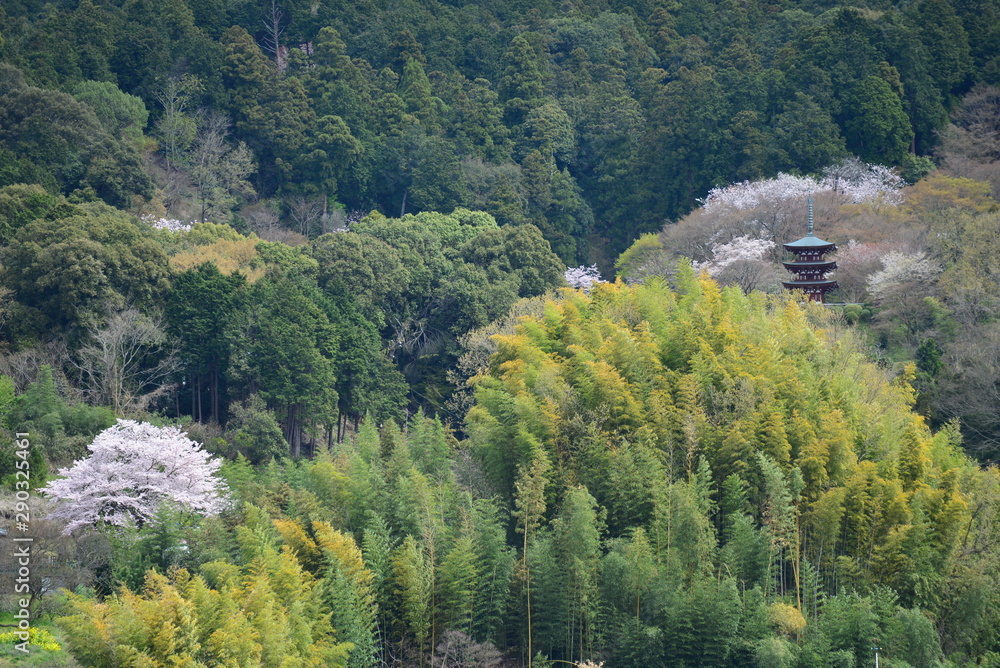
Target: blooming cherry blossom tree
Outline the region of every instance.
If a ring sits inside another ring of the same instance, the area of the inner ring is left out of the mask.
[[[776,245],[773,241],[762,239],[756,239],[746,236],[740,236],[727,243],[713,246],[713,259],[707,262],[697,264],[696,269],[707,269],[710,275],[716,277],[720,275],[729,267],[738,262],[763,260]]]
[[[744,210],[752,209],[771,202],[805,197],[820,189],[819,184],[815,179],[808,177],[800,177],[779,173],[776,178],[757,181],[746,181],[712,189],[704,199],[700,200],[706,212],[721,208]]]
[[[917,286],[926,291],[941,271],[941,267],[926,257],[925,253],[903,253],[891,250],[882,257],[883,269],[871,275],[868,279],[868,289],[874,298],[881,301],[890,299],[899,291],[913,292],[927,294],[913,289]]]
[[[157,217],[151,214],[141,216],[142,220],[157,229],[161,229],[173,232],[184,232],[189,231],[193,226],[189,223],[185,223],[179,220],[162,217]]]
[[[919,344],[920,333],[931,316],[927,307],[926,297],[934,294],[935,283],[942,267],[926,256],[924,252],[910,253],[891,251],[882,256],[883,269],[869,276],[867,283],[868,291],[881,308],[876,318],[885,322],[899,323],[903,326],[899,331],[910,338],[907,342],[915,347]]]
[[[889,242],[875,243],[859,243],[852,238],[845,246],[840,247],[836,255],[838,290],[842,299],[847,302],[863,302],[868,294],[868,280],[874,274],[881,271],[884,267],[882,258],[893,249]]]
[[[51,482],[41,491],[63,502],[49,517],[67,520],[66,534],[82,527],[103,523],[123,527],[133,522],[140,526],[151,521],[162,504],[168,503],[193,512],[209,515],[218,513],[224,506],[225,485],[214,475],[222,465],[176,427],[157,427],[148,423],[120,419],[117,424],[101,432],[88,447],[92,455],[58,471],[62,478]]]
[[[905,180],[885,165],[864,163],[856,158],[850,158],[837,164],[828,167],[823,170],[823,178],[818,182],[822,190],[830,190],[843,194],[854,204],[880,202],[896,207],[903,202],[902,189],[905,184]]]
[[[602,279],[600,271],[595,264],[589,267],[585,266],[581,266],[573,268],[568,268],[564,274],[565,279],[570,286],[577,289],[581,289],[588,293],[594,284],[607,282]]]
[[[702,201],[705,211],[721,208],[741,210],[753,209],[768,203],[801,198],[825,191],[839,192],[849,203],[882,202],[892,205],[902,204],[901,188],[905,185],[903,179],[883,165],[867,164],[855,159],[849,159],[825,169],[822,178],[800,177],[779,173],[777,177],[753,182],[746,181],[712,189]]]
[[[770,240],[742,236],[733,239],[728,243],[713,245],[711,259],[693,265],[696,270],[703,270],[723,284],[738,284],[746,293],[760,287],[774,276],[774,267],[767,257],[776,244]]]

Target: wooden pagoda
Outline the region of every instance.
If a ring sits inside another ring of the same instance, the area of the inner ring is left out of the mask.
[[[836,262],[823,259],[825,254],[836,250],[836,245],[818,238],[813,234],[813,201],[811,197],[808,199],[807,236],[790,243],[783,244],[784,248],[795,255],[795,261],[783,262],[784,267],[794,275],[794,280],[782,282],[785,288],[791,290],[802,290],[809,300],[823,302],[825,293],[837,287],[837,281],[827,279],[826,275],[837,267]]]

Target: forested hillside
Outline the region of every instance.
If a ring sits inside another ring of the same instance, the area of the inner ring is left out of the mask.
[[[989,0],[951,4],[946,0],[844,7],[818,2],[450,2],[148,1],[46,3],[14,0],[0,14],[0,55],[27,78],[6,71],[0,106],[0,146],[11,153],[2,183],[39,182],[68,194],[77,189],[120,207],[168,208],[178,218],[229,222],[260,233],[273,215],[302,235],[330,230],[353,212],[377,208],[387,215],[468,208],[487,211],[502,224],[535,223],[567,264],[599,262],[606,270],[632,239],[688,212],[713,186],[791,171],[812,173],[850,154],[919,175],[959,97],[977,83],[1000,84],[1000,9]]]
[[[0,15],[0,529],[0,666],[93,667],[648,667],[862,668],[927,668],[1000,666],[1000,329],[1000,262],[1000,1],[836,3],[626,0],[452,2],[299,0],[6,0]],[[836,306],[809,304],[783,290],[782,244],[802,236],[811,196],[819,235],[838,245]],[[9,567],[31,537],[30,578]]]

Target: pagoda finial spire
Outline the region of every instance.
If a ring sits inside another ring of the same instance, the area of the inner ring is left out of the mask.
[[[813,206],[813,199],[810,195],[807,200],[807,231],[808,235],[812,235],[814,227]]]

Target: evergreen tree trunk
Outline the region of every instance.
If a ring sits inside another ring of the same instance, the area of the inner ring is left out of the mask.
[[[287,410],[286,439],[290,446],[291,454],[294,459],[298,459],[300,455],[301,445],[301,431],[298,413],[298,405],[290,405]]]
[[[214,359],[210,364],[210,408],[213,421],[221,424],[221,418],[219,414],[218,365]]]

